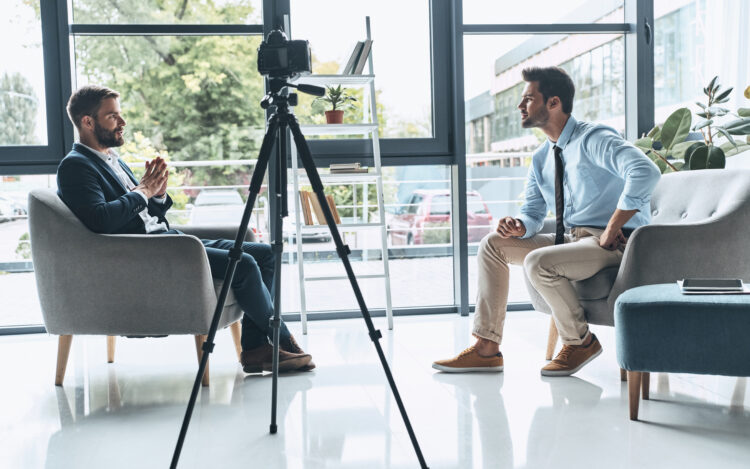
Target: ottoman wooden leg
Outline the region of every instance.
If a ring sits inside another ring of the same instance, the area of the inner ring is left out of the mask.
[[[642,373],[641,381],[642,399],[645,400],[649,400],[650,373],[646,372]]]
[[[641,383],[642,373],[635,371],[627,371],[627,377],[629,392],[629,406],[630,420],[634,421],[638,420],[638,414],[641,389]]]

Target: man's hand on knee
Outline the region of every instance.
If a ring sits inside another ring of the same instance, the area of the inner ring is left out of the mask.
[[[522,221],[519,219],[507,216],[500,219],[498,223],[497,232],[502,238],[519,237],[525,235],[526,229]]]

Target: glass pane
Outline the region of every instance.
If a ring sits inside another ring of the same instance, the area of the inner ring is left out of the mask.
[[[381,136],[390,137],[432,137],[431,74],[431,60],[429,4],[427,0],[412,1],[386,0],[375,2],[359,0],[291,0],[291,11],[293,39],[305,39],[310,41],[313,57],[313,71],[318,74],[337,74],[344,68],[356,43],[366,39],[365,17],[370,15],[373,44],[372,49]],[[323,106],[310,108],[311,99],[301,95],[297,113],[303,123],[322,120]]]
[[[260,36],[107,37],[94,36],[75,38],[76,70],[79,85],[94,83],[108,86],[120,92],[122,112],[127,124],[125,128],[125,145],[118,150],[138,175],[146,161],[158,155],[167,158],[174,171],[170,177],[170,192],[175,202],[169,213],[171,223],[200,225],[239,222],[254,162],[257,158],[265,127],[265,115],[259,103],[264,94],[263,78],[256,71],[257,48],[260,42]],[[209,208],[203,202],[211,195],[224,196],[227,203]],[[260,198],[261,210],[265,209],[266,196]]]
[[[27,213],[27,197],[30,190],[40,188],[56,188],[55,175],[26,175],[24,176],[0,176],[0,301],[3,306],[0,318],[0,327],[43,324],[31,259]]]
[[[687,107],[694,112],[700,112],[695,102],[707,103],[703,90],[714,76],[718,76],[717,82],[723,89],[734,88],[729,97],[729,101],[720,105],[734,112],[741,107],[750,107],[750,101],[742,95],[750,83],[750,63],[747,59],[750,36],[747,26],[750,22],[750,9],[746,2],[719,0],[656,0],[654,4],[655,25],[654,48],[655,120],[659,123],[679,107]],[[737,117],[728,115],[724,118],[731,120]],[[732,157],[727,163],[738,161]],[[694,123],[701,118],[694,116]]]
[[[624,22],[623,0],[567,0],[563,2],[556,0],[530,0],[523,2],[488,0],[463,0],[463,19],[465,24],[540,24],[563,23],[620,23]]]
[[[450,243],[450,201],[449,168],[445,166],[405,166],[384,168],[384,188],[385,218],[388,233],[390,282],[393,308],[448,305],[453,304],[453,274],[452,247]],[[349,223],[377,223],[378,217],[375,181],[328,185],[325,192],[331,194],[342,220],[339,228],[344,241],[352,251],[350,258],[355,274],[383,274],[381,252],[382,239],[379,227],[348,229],[343,225]],[[335,251],[327,226],[319,226],[320,230],[308,226],[303,233],[304,276],[345,276],[343,266]],[[329,310],[358,310],[348,279],[306,282],[306,308],[311,313]],[[299,274],[296,262],[297,251],[293,193],[290,188],[290,217],[285,220],[285,253],[283,257],[283,293],[282,307],[285,312],[298,312],[300,308]],[[385,308],[384,283],[382,278],[358,279],[368,308]],[[446,212],[435,214],[431,209],[433,198],[448,201]],[[300,190],[311,190],[303,184]],[[291,188],[292,174],[289,178]]]
[[[0,103],[0,146],[19,145],[47,145],[47,135],[44,68],[43,57],[40,12],[39,2],[27,1],[25,2],[10,2],[10,5],[3,5],[4,11],[0,18]]]
[[[73,8],[73,17],[72,22],[86,24],[173,24],[177,23],[188,24],[262,24],[262,0],[116,0],[112,1],[98,0],[72,0]]]
[[[520,115],[517,108],[524,84],[520,71],[527,66],[560,66],[569,73],[576,86],[573,114],[577,119],[607,124],[624,134],[624,43],[622,35],[513,36],[465,36],[464,41],[466,113],[467,185],[469,191],[467,220],[470,258],[470,299],[474,300],[476,293],[476,252],[478,243],[489,231],[494,230],[499,218],[518,215],[531,153],[546,137],[537,129],[523,129],[520,124]],[[512,266],[510,297],[508,301],[528,301],[520,266]],[[487,206],[488,214],[471,208]]]

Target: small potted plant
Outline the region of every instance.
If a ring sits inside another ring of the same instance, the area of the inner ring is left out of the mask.
[[[314,101],[324,101],[331,104],[331,110],[325,111],[326,121],[329,124],[339,124],[343,123],[343,114],[345,109],[351,109],[355,107],[356,98],[350,94],[346,88],[342,88],[342,85],[335,86],[326,86],[326,95],[319,97]]]

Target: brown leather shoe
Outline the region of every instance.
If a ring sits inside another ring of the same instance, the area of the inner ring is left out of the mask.
[[[254,349],[242,351],[240,362],[245,373],[257,373],[263,371],[272,371],[272,367],[273,347],[268,343]],[[291,353],[279,348],[279,371],[283,372],[296,370],[310,363],[311,357],[309,354],[299,353]]]
[[[588,363],[598,356],[602,351],[601,345],[595,335],[592,334],[592,340],[587,346],[579,345],[564,345],[557,357],[541,369],[541,376],[568,376],[575,373]]]
[[[289,342],[282,342],[279,347],[284,351],[296,354],[305,354],[305,353],[298,344],[293,336],[290,336]],[[311,359],[310,362],[300,367],[298,371],[310,371],[317,367]]]
[[[499,353],[488,357],[480,355],[475,346],[470,346],[455,357],[450,359],[440,360],[433,362],[432,367],[440,371],[451,373],[474,372],[499,372],[503,371],[504,365],[503,355]]]

